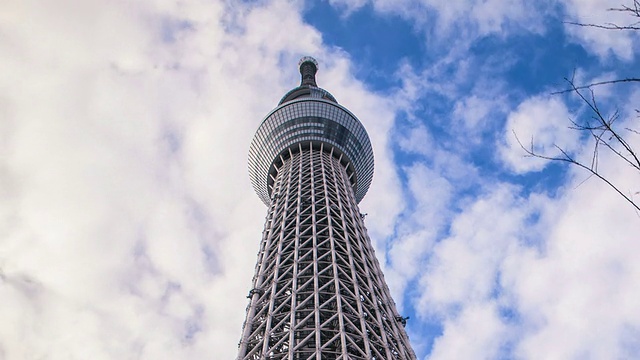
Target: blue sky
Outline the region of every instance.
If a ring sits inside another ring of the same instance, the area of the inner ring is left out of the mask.
[[[525,157],[513,133],[542,154],[557,155],[555,144],[584,162],[591,159],[593,140],[567,128],[570,120],[587,120],[592,114],[574,94],[551,95],[567,86],[562,78],[574,76],[578,84],[638,75],[639,32],[608,31],[569,25],[567,21],[626,24],[633,21],[622,13],[605,11],[619,3],[603,0],[466,0],[444,2],[435,0],[225,1],[144,2],[42,1],[8,1],[0,5],[0,303],[0,359],[234,359],[266,210],[250,186],[246,166],[248,147],[259,122],[298,81],[297,60],[307,54],[319,61],[318,83],[360,118],[370,135],[376,158],[375,180],[360,206],[389,287],[402,314],[411,317],[406,328],[419,359],[534,359],[635,358],[640,356],[640,215],[611,189],[579,169]],[[596,100],[605,114],[620,110],[619,128],[638,150],[640,137],[624,128],[638,129],[639,88],[632,84],[596,87]],[[599,170],[637,203],[640,174],[608,152],[599,153]]]

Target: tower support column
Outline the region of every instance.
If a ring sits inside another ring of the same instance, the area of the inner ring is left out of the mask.
[[[278,169],[272,193],[272,203],[268,212],[250,304],[241,342],[239,360],[256,359],[413,359],[404,330],[398,321],[394,303],[388,295],[381,271],[366,233],[345,167],[328,146],[309,144],[300,144],[295,151],[291,151]]]

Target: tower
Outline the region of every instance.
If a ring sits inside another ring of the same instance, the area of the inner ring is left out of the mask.
[[[416,359],[404,329],[406,319],[398,314],[366,231],[358,205],[368,190],[373,174],[373,152],[366,130],[354,115],[338,103],[330,93],[318,87],[315,80],[318,64],[313,58],[303,57],[300,61],[301,85],[288,92],[262,122],[253,139],[249,154],[249,173],[254,188],[268,210],[257,262],[237,360],[279,359],[298,360],[356,360]]]

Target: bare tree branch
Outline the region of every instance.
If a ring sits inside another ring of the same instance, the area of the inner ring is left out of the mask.
[[[622,26],[614,23],[596,24],[589,23],[569,22],[563,22],[567,24],[584,27],[591,27],[600,29],[611,30],[631,30],[633,31],[640,30],[640,21],[625,25]],[[608,8],[607,11],[618,12],[624,12],[629,13],[630,16],[640,18],[640,0],[633,0],[633,7],[623,5],[619,8]]]
[[[593,90],[589,89],[591,97],[591,101],[590,102],[574,84],[572,80],[566,80],[575,93],[585,102],[595,115],[594,118],[599,125],[595,127],[585,126],[578,125],[578,130],[586,130],[591,132],[596,137],[596,141],[603,142],[608,147],[632,166],[640,171],[640,159],[634,150],[612,127],[612,125],[618,117],[618,112],[617,109],[613,116],[607,119],[603,116],[598,107],[595,100],[595,96]],[[607,141],[603,140],[603,135],[606,133],[610,134],[625,149],[626,155],[624,155],[616,150],[609,146]],[[598,135],[593,132],[597,130],[601,130],[604,132]],[[631,156],[632,160],[628,159],[627,156]]]
[[[577,186],[594,176],[608,185],[633,206],[636,213],[640,218],[640,202],[633,201],[633,196],[640,194],[640,190],[634,193],[624,194],[616,184],[600,173],[600,150],[608,150],[634,169],[640,173],[640,156],[623,136],[621,132],[613,126],[620,117],[620,113],[617,109],[607,116],[603,114],[598,104],[593,87],[612,84],[631,83],[640,83],[640,78],[635,77],[595,82],[582,85],[575,85],[575,68],[571,78],[564,78],[569,85],[568,89],[555,92],[551,94],[575,93],[588,107],[592,116],[579,120],[569,119],[571,123],[570,129],[580,132],[586,132],[594,141],[593,148],[590,161],[582,162],[573,158],[571,154],[557,144],[553,144],[559,155],[551,156],[535,151],[533,137],[528,149],[522,144],[515,133],[516,140],[527,156],[552,161],[559,161],[574,165],[587,171],[590,175]],[[564,22],[568,24],[583,27],[590,27],[609,30],[630,30],[635,31],[640,30],[640,20],[624,25],[619,25],[614,23],[596,24],[572,22]],[[633,6],[622,5],[617,8],[609,8],[608,11],[621,12],[626,13],[632,17],[640,19],[640,0],[633,0]],[[640,136],[640,131],[625,126],[624,130]],[[640,110],[635,109],[638,114],[640,119]]]
[[[546,160],[566,162],[579,167],[589,172],[591,175],[596,177],[605,183],[615,191],[634,207],[636,211],[640,211],[640,206],[634,202],[632,198],[628,196],[624,193],[614,184],[591,167],[585,165],[573,159],[565,150],[558,146],[554,145],[560,152],[563,156],[557,157],[543,155],[535,152],[533,148],[529,149],[522,144],[516,133],[512,130],[513,133],[519,145],[529,157],[533,157]]]
[[[585,23],[569,22],[568,21],[563,23],[573,25],[584,27],[590,27],[609,30],[634,30],[632,31],[640,30],[640,23],[635,23],[625,26],[620,26],[612,23],[598,24]]]
[[[633,7],[633,8],[630,7],[625,5],[621,5],[621,8],[610,8],[606,10],[611,11],[627,12],[631,13],[631,16],[640,17],[640,0],[634,0]]]
[[[593,87],[602,85],[622,83],[629,82],[640,82],[640,78],[626,78],[624,79],[620,79],[597,82],[579,86],[575,86],[574,88],[567,89],[560,91],[550,93],[553,95],[560,94],[571,92],[577,90],[590,89]],[[568,80],[570,79],[565,78],[566,82],[573,83],[573,80]]]

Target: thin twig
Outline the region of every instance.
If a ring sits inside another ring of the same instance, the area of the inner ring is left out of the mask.
[[[557,161],[566,162],[579,167],[587,171],[605,183],[611,188],[615,191],[634,207],[638,211],[640,211],[640,206],[635,203],[632,198],[631,198],[625,194],[620,190],[611,182],[603,176],[593,169],[575,160],[563,149],[556,145],[553,146],[560,151],[564,157],[555,157],[547,156],[540,154],[534,152],[533,149],[529,150],[522,144],[514,130],[512,131],[519,145],[529,156],[547,160],[552,161]]]
[[[553,95],[560,94],[571,92],[578,90],[589,89],[593,87],[603,85],[620,83],[633,82],[640,82],[640,78],[627,78],[621,79],[612,80],[597,82],[579,86],[574,87],[560,91],[550,93]],[[568,80],[570,79],[565,78],[566,82],[573,83],[573,80]]]
[[[631,30],[635,31],[640,30],[640,26],[636,26],[639,24],[637,23],[631,24],[627,26],[620,26],[616,24],[608,23],[604,25],[598,24],[584,23],[570,22],[568,21],[563,23],[567,24],[584,27],[590,27],[609,30]]]
[[[614,122],[616,118],[612,118],[608,121],[604,118],[597,105],[595,101],[595,96],[593,90],[589,89],[591,96],[591,102],[587,99],[571,81],[566,79],[574,90],[575,93],[586,103],[596,116],[594,118],[599,122],[603,129],[612,134],[616,139],[625,149],[628,154],[633,158],[634,162],[633,166],[640,169],[640,159],[630,145],[613,129],[610,124]],[[622,156],[622,158],[630,162],[626,157],[627,156]]]

